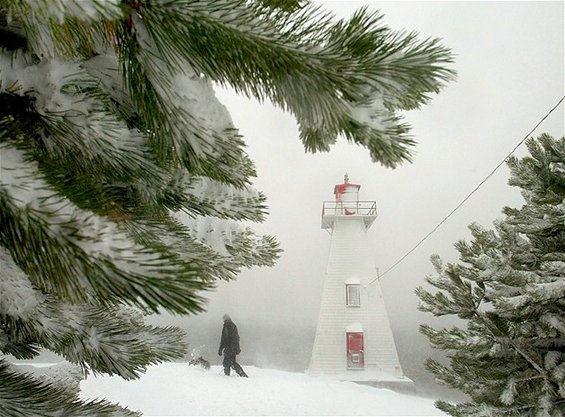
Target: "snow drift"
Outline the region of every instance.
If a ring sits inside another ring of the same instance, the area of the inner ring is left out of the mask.
[[[149,367],[140,380],[126,381],[118,377],[89,377],[81,383],[81,395],[83,399],[105,398],[134,410],[140,411],[146,416],[274,415],[332,416],[339,415],[407,416],[441,416],[446,415],[434,407],[433,400],[419,397],[401,394],[387,390],[298,373],[244,366],[250,378],[241,378],[236,375],[225,377],[221,366],[212,366],[209,371],[183,363],[168,363]]]

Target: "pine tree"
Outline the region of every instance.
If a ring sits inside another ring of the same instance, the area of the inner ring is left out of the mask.
[[[557,140],[544,133],[537,140],[531,139],[526,143],[531,155],[520,159],[512,157],[507,162],[511,172],[509,184],[520,188],[526,203],[519,209],[504,207],[504,219],[495,222],[495,231],[485,229],[476,224],[471,225],[472,242],[460,241],[456,244],[461,263],[443,265],[438,256],[431,258],[437,273],[427,278],[428,282],[441,291],[431,293],[420,287],[416,291],[421,300],[420,309],[438,316],[449,315],[458,316],[467,326],[436,330],[424,324],[421,329],[434,347],[445,351],[450,361],[446,366],[430,359],[426,364],[439,381],[467,393],[471,401],[454,405],[439,400],[437,407],[454,416],[554,416],[563,416],[565,409],[565,137]]]
[[[384,25],[380,14],[361,9],[349,20],[336,21],[328,14],[302,0],[1,0],[0,17],[0,352],[20,358],[34,358],[41,348],[51,350],[79,367],[82,374],[97,373],[136,378],[151,364],[182,358],[186,350],[181,329],[145,325],[143,315],[163,311],[179,314],[198,313],[204,309],[203,291],[212,290],[217,280],[233,280],[242,268],[273,265],[281,251],[273,236],[257,236],[243,221],[262,222],[267,212],[265,196],[253,188],[254,166],[224,106],[215,97],[213,85],[229,86],[245,96],[271,101],[295,116],[307,151],[326,151],[339,135],[367,148],[375,161],[392,168],[409,159],[414,142],[397,111],[417,108],[453,77],[451,52],[434,39],[419,41],[415,33],[395,33]],[[8,415],[127,415],[136,413],[103,401],[81,402],[72,376],[47,379],[21,372],[5,358],[0,358],[0,410]]]

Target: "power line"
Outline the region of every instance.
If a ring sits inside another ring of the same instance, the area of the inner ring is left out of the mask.
[[[565,96],[563,96],[551,109],[522,139],[504,158],[469,194],[452,210],[428,233],[413,247],[389,268],[371,282],[371,283],[384,276],[403,261],[434,233],[472,196],[508,159],[532,134],[564,100]]]

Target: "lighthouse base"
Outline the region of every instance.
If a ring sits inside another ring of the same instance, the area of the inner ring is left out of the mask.
[[[415,394],[416,392],[415,386],[413,381],[407,378],[395,380],[379,380],[357,381],[351,381],[359,384],[366,385],[378,388],[387,389],[400,393],[411,394]]]
[[[416,392],[414,382],[405,376],[398,374],[389,373],[376,369],[364,368],[366,369],[354,370],[348,370],[343,372],[333,373],[316,373],[316,377],[330,378],[336,380],[353,382],[359,384],[385,389],[389,389],[396,392],[403,393],[410,393],[412,394]]]

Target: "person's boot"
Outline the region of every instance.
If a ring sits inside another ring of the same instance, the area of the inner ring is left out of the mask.
[[[230,376],[230,368],[228,367],[224,367],[224,373],[226,376]]]
[[[234,367],[234,368],[237,374],[241,377],[245,377],[247,378],[248,376],[244,371],[242,367],[239,365],[235,366]]]

